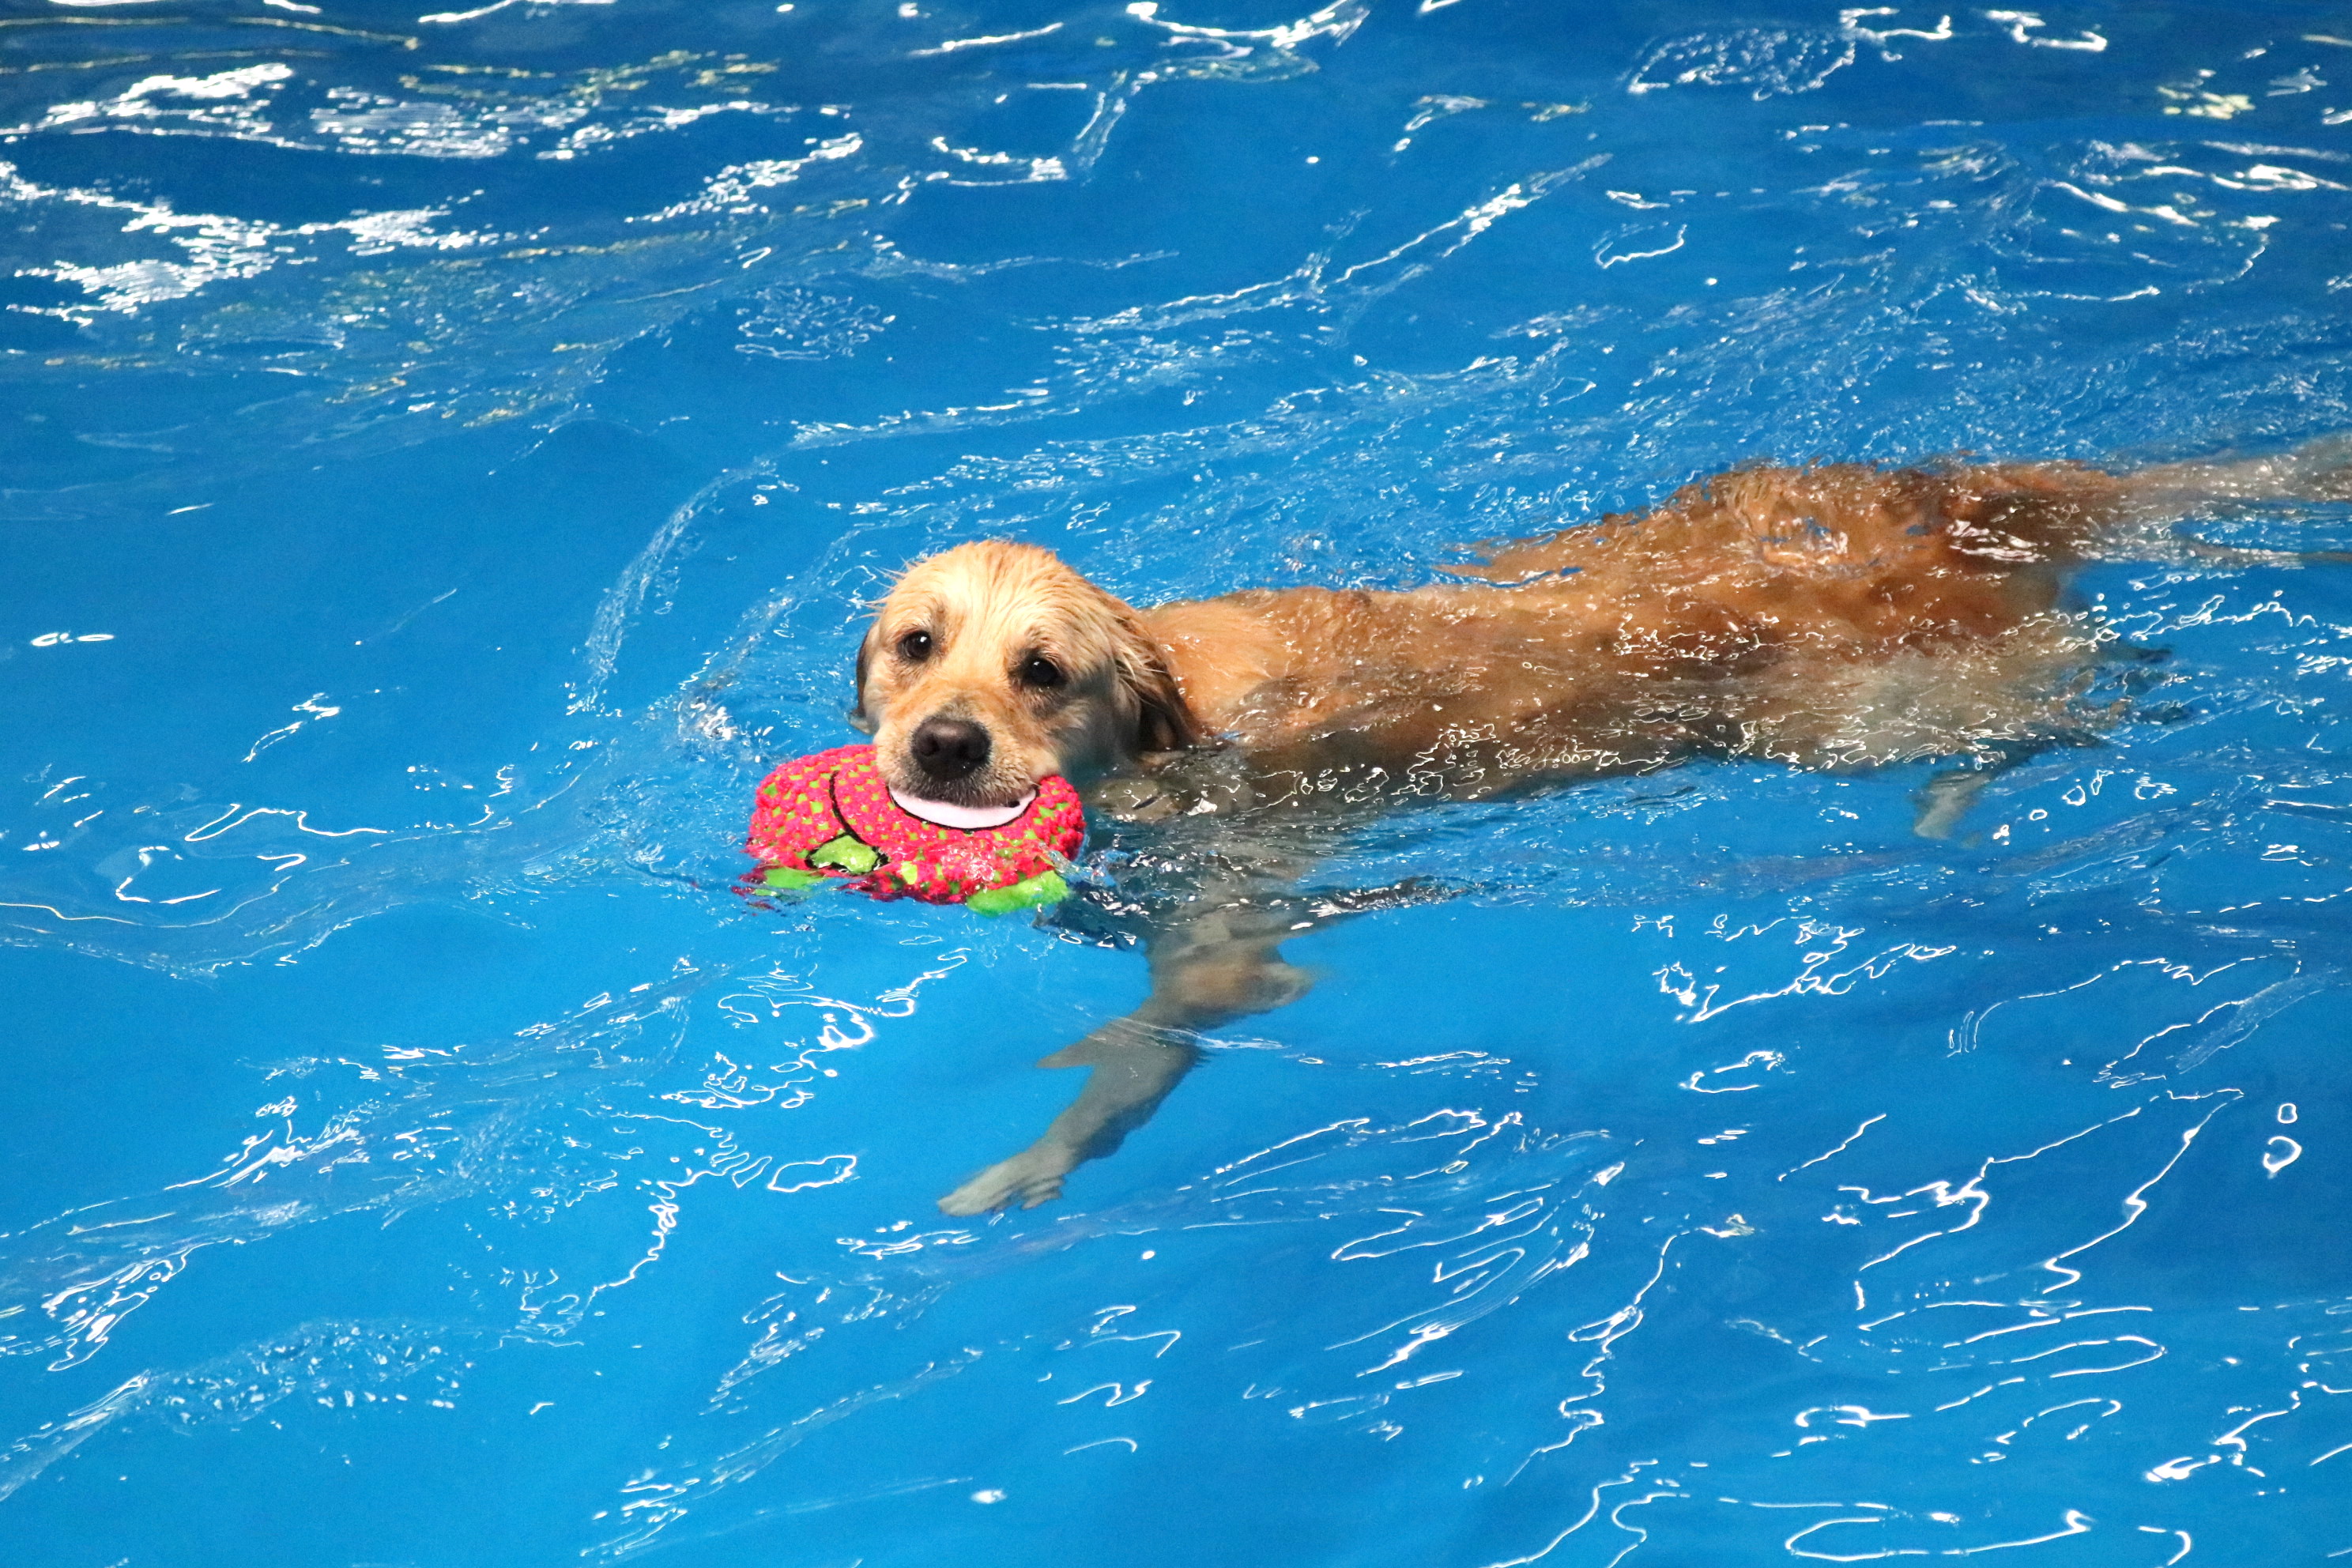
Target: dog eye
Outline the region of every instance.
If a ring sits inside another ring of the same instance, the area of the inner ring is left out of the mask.
[[[922,662],[929,658],[933,650],[932,637],[928,631],[919,629],[907,633],[899,638],[896,646],[898,656],[909,662]]]
[[[1024,685],[1037,689],[1051,689],[1062,685],[1066,678],[1060,667],[1043,655],[1032,654],[1024,662],[1018,671],[1018,677]]]

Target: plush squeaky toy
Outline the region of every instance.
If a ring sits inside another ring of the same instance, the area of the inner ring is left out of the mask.
[[[800,891],[835,879],[883,900],[905,897],[939,904],[961,902],[977,912],[992,915],[1057,901],[1070,891],[1059,871],[1077,854],[1085,834],[1083,807],[1074,788],[1060,775],[1047,776],[1025,800],[1005,808],[972,808],[911,799],[891,790],[876,767],[873,747],[862,744],[840,747],[786,762],[760,785],[747,847],[761,865],[744,879],[755,890]]]

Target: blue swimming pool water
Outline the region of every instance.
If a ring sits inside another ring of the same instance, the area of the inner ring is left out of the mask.
[[[1294,944],[1321,983],[1302,1004],[1233,1027],[1152,1123],[1036,1212],[950,1222],[935,1196],[1027,1140],[1076,1085],[1029,1063],[1140,997],[1140,958],[1053,928],[842,900],[761,913],[726,893],[751,786],[771,758],[839,742],[860,597],[921,551],[995,533],[1038,540],[1141,601],[1261,584],[1418,582],[1465,542],[1557,526],[1744,461],[1993,456],[2134,462],[2280,447],[2352,426],[2352,12],[2323,5],[2068,4],[2026,11],[1752,4],[1261,3],[458,3],[10,0],[0,16],[6,579],[0,586],[0,1562],[34,1565],[1003,1564],[1686,1565],[1961,1557],[2064,1565],[2316,1563],[2352,1552],[2352,1326],[2345,1036],[2352,581],[2345,570],[2101,563],[2078,595],[2148,650],[2115,730],[2001,773],[1948,842],[1909,833],[1921,767],[1842,778],[1722,764],[1391,819],[1336,855],[1328,889],[1424,878],[1454,898],[1365,914]],[[2342,507],[2205,520],[2234,543],[2352,546]]]

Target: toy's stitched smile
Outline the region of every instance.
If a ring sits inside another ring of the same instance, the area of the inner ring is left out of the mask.
[[[920,819],[942,826],[972,831],[991,829],[1007,825],[1019,817],[1034,802],[1037,792],[1033,788],[1012,805],[1002,806],[970,806],[950,802],[923,799],[903,793],[894,785],[888,788],[889,796],[901,809]]]

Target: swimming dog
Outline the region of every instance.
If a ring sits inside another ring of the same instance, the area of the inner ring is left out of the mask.
[[[901,795],[975,811],[1013,806],[1046,773],[1070,776],[1097,810],[1129,817],[1214,815],[1255,818],[1330,796],[1475,799],[1550,782],[1645,772],[1700,753],[1846,770],[1938,756],[1971,762],[1930,786],[1917,827],[1947,834],[1994,760],[2104,721],[2082,697],[2114,634],[2061,604],[2065,570],[2096,554],[2300,562],[2308,556],[2224,550],[2177,534],[2173,525],[2218,502],[2352,498],[2352,446],[2341,439],[2264,460],[2176,464],[2120,474],[2071,463],[1748,468],[1683,487],[1660,506],[1497,546],[1448,582],[1404,590],[1262,589],[1137,609],[1034,544],[969,542],[914,563],[887,592],[859,647],[854,721],[872,734],[883,774]],[[1108,1151],[1150,1113],[1194,1060],[1192,1035],[1295,999],[1308,983],[1276,950],[1307,925],[1268,890],[1302,873],[1308,850],[1278,834],[1218,855],[1226,878],[1148,934],[1151,993],[1142,1006],[1039,1064],[1093,1068],[1087,1088],[1033,1145],[958,1186],[940,1205],[955,1215],[1051,1200],[1077,1164]]]

